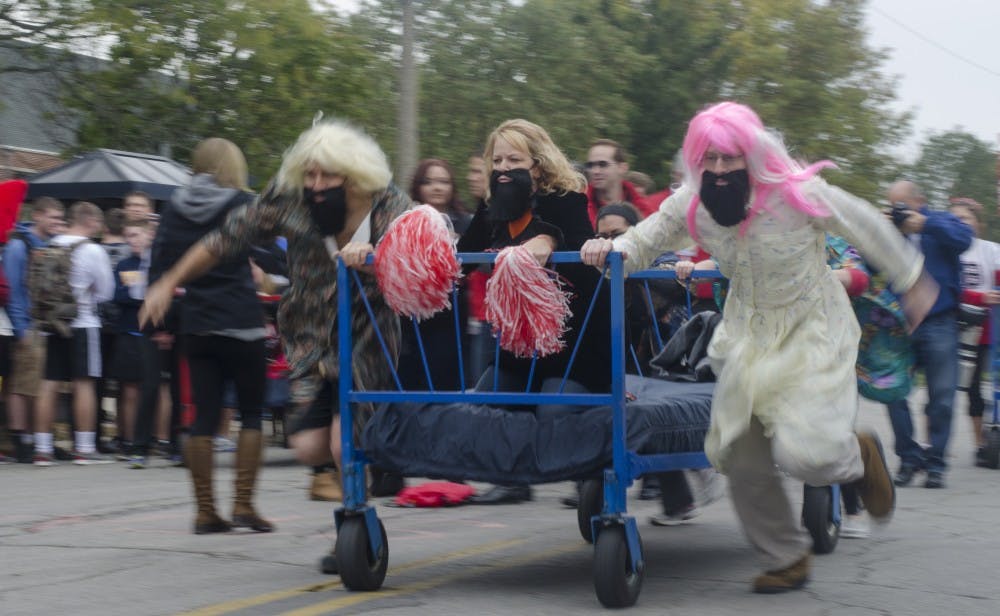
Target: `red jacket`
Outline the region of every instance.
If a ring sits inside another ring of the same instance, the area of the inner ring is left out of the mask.
[[[643,218],[656,211],[662,201],[666,197],[661,197],[654,202],[653,198],[641,196],[633,184],[624,180],[622,183],[623,193],[623,200],[635,206],[638,210]],[[599,209],[608,203],[599,202],[592,185],[588,184],[586,191],[588,206],[588,212],[592,225],[596,229],[597,214]],[[653,197],[662,194],[657,192]]]

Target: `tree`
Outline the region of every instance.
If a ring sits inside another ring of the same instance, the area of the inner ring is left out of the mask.
[[[971,197],[983,205],[982,220],[986,229],[983,237],[996,241],[1000,240],[1000,218],[997,211],[997,155],[988,143],[963,130],[957,128],[950,131],[930,135],[921,145],[920,156],[907,173],[922,189],[927,196],[931,206],[940,209],[945,208],[950,197]]]
[[[157,153],[167,146],[178,159],[186,160],[195,143],[208,136],[228,137],[243,149],[258,186],[277,169],[282,152],[320,111],[366,124],[369,119],[369,100],[376,94],[368,75],[371,57],[362,44],[335,16],[316,13],[307,0],[287,0],[278,4],[267,0],[179,0],[168,3],[151,3],[138,0],[110,0],[97,4],[85,17],[110,41],[108,63],[99,70],[78,74],[65,85],[64,101],[81,117],[78,148],[110,147]]]
[[[726,0],[704,0],[698,4],[698,10],[691,10],[691,4],[683,0],[638,1],[638,9],[621,26],[640,53],[649,59],[641,69],[632,73],[629,93],[635,105],[628,121],[629,134],[625,144],[634,157],[632,166],[657,178],[661,187],[669,182],[672,160],[681,146],[688,120],[708,102],[719,99],[720,75],[725,75],[731,53],[723,44],[732,33],[733,3]]]
[[[718,95],[745,101],[757,110],[766,123],[780,129],[795,154],[807,160],[832,159],[841,169],[832,174],[837,184],[867,199],[875,199],[892,159],[886,149],[900,141],[910,118],[905,114],[897,115],[887,109],[894,96],[894,82],[882,76],[878,70],[886,55],[870,48],[865,41],[864,10],[865,0],[764,0],[743,3],[740,9],[727,14],[732,31],[718,53],[725,56],[727,69]]]
[[[8,72],[24,72],[37,73],[51,70],[53,56],[68,54],[71,48],[80,46],[92,39],[94,31],[81,23],[81,15],[90,9],[91,3],[84,0],[0,0],[0,51],[8,51],[12,53],[0,53],[0,74]]]

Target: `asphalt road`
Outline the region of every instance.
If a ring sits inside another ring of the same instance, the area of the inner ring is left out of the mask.
[[[595,598],[592,579],[593,549],[579,538],[574,511],[562,509],[557,500],[571,491],[569,483],[535,486],[535,500],[523,505],[413,510],[377,505],[389,537],[390,565],[384,587],[377,593],[346,592],[337,577],[319,574],[316,563],[333,543],[332,505],[306,499],[307,472],[293,462],[289,451],[271,447],[261,478],[258,509],[278,525],[272,535],[243,532],[205,536],[192,535],[193,505],[187,473],[157,460],[152,468],[134,471],[122,465],[39,468],[22,465],[0,466],[0,613],[7,616],[47,614],[99,615],[220,614],[581,614],[606,612]],[[712,615],[996,615],[1000,597],[996,574],[1000,561],[1000,536],[995,525],[1000,509],[1000,472],[973,467],[970,429],[964,404],[957,405],[948,486],[944,491],[912,487],[900,490],[895,519],[865,540],[842,539],[833,553],[815,558],[812,581],[804,591],[774,596],[753,595],[748,589],[760,566],[742,534],[727,498],[705,509],[699,517],[680,527],[658,528],[647,523],[657,504],[632,500],[629,509],[638,519],[648,567],[641,596],[629,614]],[[228,514],[232,488],[232,454],[221,454],[216,482],[223,513]],[[866,404],[859,425],[876,427],[891,450],[891,433],[882,407]],[[802,487],[789,481],[789,492],[799,496]]]

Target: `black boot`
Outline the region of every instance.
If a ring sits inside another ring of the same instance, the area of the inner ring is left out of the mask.
[[[533,497],[531,486],[495,486],[483,494],[474,497],[469,501],[475,504],[485,504],[489,505],[500,504],[510,504],[519,503],[525,501],[531,501]]]
[[[369,491],[371,497],[379,497],[394,496],[400,492],[405,486],[405,481],[403,476],[397,473],[385,471],[371,466],[371,483]]]

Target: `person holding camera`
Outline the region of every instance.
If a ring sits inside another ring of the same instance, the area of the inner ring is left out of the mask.
[[[924,320],[911,334],[917,367],[923,369],[926,381],[928,400],[926,408],[929,447],[925,449],[914,440],[913,422],[906,398],[887,404],[895,439],[895,451],[900,459],[900,466],[893,482],[900,487],[909,485],[918,471],[926,470],[925,488],[945,488],[944,474],[946,470],[945,451],[950,436],[953,410],[958,378],[958,335],[957,312],[961,295],[961,254],[969,248],[974,234],[971,227],[949,212],[931,210],[919,187],[911,181],[902,180],[891,184],[887,195],[892,207],[886,214],[910,243],[917,247],[924,256],[926,270],[940,286],[939,295]]]

